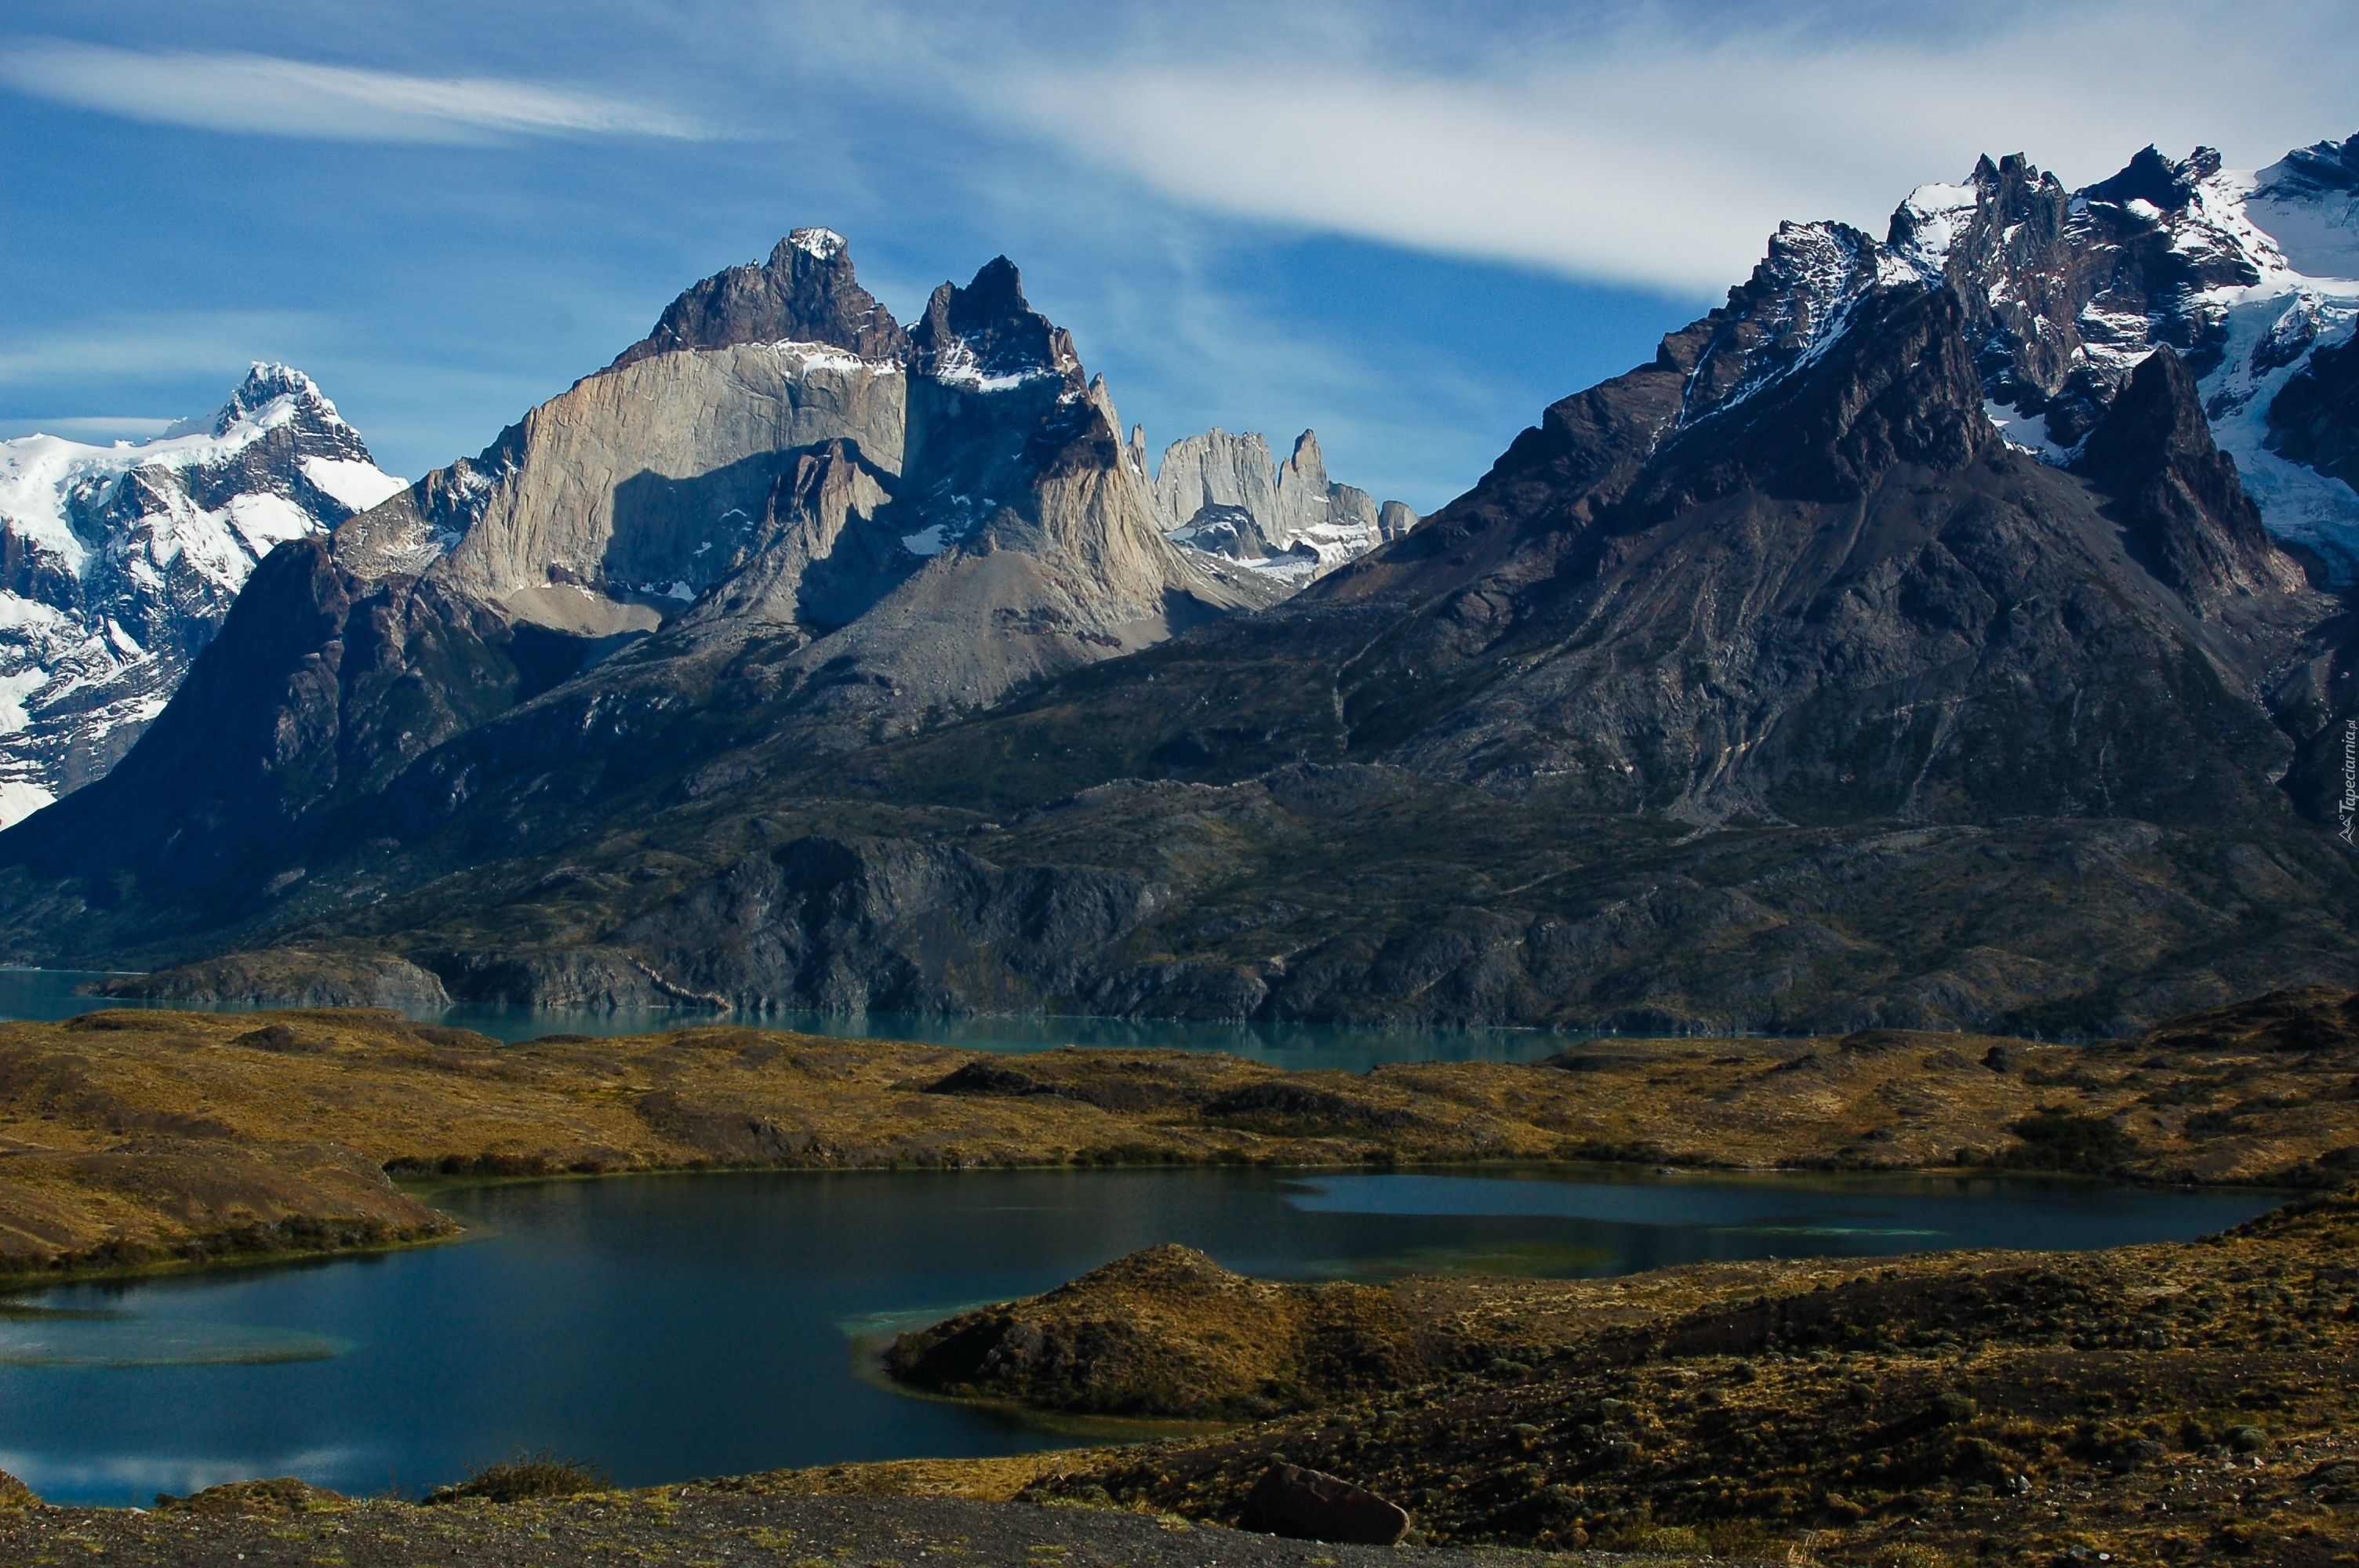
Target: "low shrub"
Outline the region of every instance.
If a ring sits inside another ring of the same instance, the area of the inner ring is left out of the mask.
[[[466,1481],[429,1493],[422,1501],[435,1506],[475,1498],[501,1504],[532,1498],[567,1497],[604,1490],[609,1483],[602,1467],[578,1460],[560,1458],[546,1449],[528,1456],[520,1451],[513,1459],[470,1470]]]
[[[2117,1168],[2135,1152],[2136,1143],[2111,1120],[2045,1105],[2032,1114],[2011,1124],[2007,1130],[2021,1141],[2000,1156],[2000,1164],[2025,1169],[2103,1173]]]

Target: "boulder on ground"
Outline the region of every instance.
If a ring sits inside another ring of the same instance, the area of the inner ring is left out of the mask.
[[[1410,1529],[1410,1516],[1399,1507],[1333,1475],[1281,1463],[1266,1471],[1246,1498],[1245,1522],[1270,1533],[1333,1543],[1393,1545]]]

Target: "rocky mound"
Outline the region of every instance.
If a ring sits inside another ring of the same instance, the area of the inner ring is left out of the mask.
[[[133,1269],[160,1264],[194,1264],[268,1255],[364,1250],[448,1235],[455,1228],[447,1218],[396,1189],[380,1167],[345,1146],[282,1141],[233,1141],[228,1125],[200,1116],[139,1113],[99,1095],[96,1119],[115,1121],[114,1134],[92,1147],[43,1147],[13,1137],[0,1140],[7,1168],[0,1188],[0,1278],[73,1271]],[[26,1061],[15,1053],[0,1053],[0,1093],[17,1100],[74,1093],[70,1064],[63,1081],[24,1083]],[[282,1049],[276,1041],[255,1040],[255,1049]]]
[[[1234,1419],[1315,1406],[1369,1391],[1430,1380],[1471,1355],[1468,1347],[1413,1315],[1386,1289],[1344,1282],[1273,1284],[1228,1272],[1199,1251],[1169,1244],[1120,1259],[1039,1297],[971,1312],[929,1328],[900,1336],[886,1356],[891,1374],[914,1387],[961,1396],[1014,1400],[1045,1409],[1092,1414]]]
[[[292,947],[226,955],[169,970],[109,979],[96,985],[94,993],[109,997],[249,1005],[270,1003],[303,1008],[392,1008],[446,1005],[451,1000],[438,977],[404,960],[364,949],[338,952]]]
[[[1876,1264],[1790,1264],[1747,1293],[1675,1304],[1645,1321],[1574,1328],[1529,1366],[1512,1364],[1217,1437],[1119,1451],[1027,1488],[1037,1498],[1105,1496],[1120,1504],[1215,1520],[1245,1518],[1257,1484],[1278,1463],[1315,1467],[1413,1509],[1429,1540],[1560,1549],[1583,1547],[1866,1563],[1951,1560],[2326,1562],[2359,1530],[2359,1465],[2346,1448],[2359,1353],[2359,1188],[2299,1203],[2219,1238],[2080,1255],[1951,1255]]]
[[[159,1493],[153,1505],[158,1512],[218,1519],[248,1518],[285,1518],[332,1508],[347,1501],[342,1495],[290,1476],[220,1484],[184,1497]]]
[[[2145,1043],[2163,1051],[2193,1053],[2234,1051],[2243,1054],[2348,1053],[2359,1049],[2359,993],[2329,987],[2308,987],[2289,989],[2174,1020],[2148,1033]]]

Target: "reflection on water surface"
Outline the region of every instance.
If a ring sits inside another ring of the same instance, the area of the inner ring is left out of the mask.
[[[1013,1453],[1079,1440],[993,1411],[901,1396],[859,1373],[853,1344],[974,1304],[1038,1292],[1136,1248],[1180,1240],[1239,1271],[1277,1277],[1377,1277],[1426,1270],[1526,1275],[1600,1275],[1713,1259],[1905,1252],[1937,1248],[2093,1246],[2196,1235],[2242,1221],[2277,1201],[2267,1194],[2119,1189],[2081,1182],[1931,1177],[1875,1180],[1550,1173],[1328,1174],[1205,1170],[748,1174],[436,1186],[430,1199],[469,1226],[473,1240],[374,1258],[39,1292],[0,1315],[0,1465],[56,1501],[135,1502],[231,1478],[291,1474],[342,1491],[419,1490],[517,1451],[549,1447],[602,1464],[624,1485],[843,1461]]]
[[[758,1016],[731,1015],[731,1021],[844,1038],[914,1041],[979,1052],[1020,1053],[1073,1045],[1225,1052],[1291,1069],[1323,1067],[1362,1071],[1379,1063],[1408,1061],[1531,1061],[1552,1054],[1582,1036],[1516,1029],[1430,1030],[1310,1024],[1221,1024],[1089,1018],[939,1018],[896,1014],[780,1013]],[[714,1021],[720,1014],[689,1010],[616,1011],[484,1004],[403,1010],[416,1021],[468,1028],[512,1043],[553,1033],[612,1036],[669,1030]],[[96,972],[0,968],[0,1019],[55,1021],[99,1008],[191,1007],[212,1011],[246,1011],[195,1004],[115,1000],[80,994],[82,988],[113,977]]]

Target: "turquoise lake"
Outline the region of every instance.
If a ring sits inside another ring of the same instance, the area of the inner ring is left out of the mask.
[[[1519,1029],[1432,1030],[1311,1024],[1221,1024],[1092,1018],[949,1018],[893,1014],[778,1013],[727,1016],[727,1021],[848,1038],[908,1040],[986,1052],[1020,1053],[1068,1045],[1221,1051],[1288,1068],[1333,1067],[1359,1071],[1386,1061],[1535,1061],[1586,1036]],[[666,1030],[721,1020],[722,1014],[689,1010],[620,1011],[488,1004],[403,1009],[415,1021],[469,1028],[511,1044],[557,1033],[607,1036]],[[0,1019],[56,1021],[99,1008],[213,1007],[98,998],[81,994],[81,987],[114,978],[99,972],[0,968]]]
[[[469,1227],[469,1240],[373,1258],[43,1291],[0,1303],[0,1465],[53,1501],[135,1504],[228,1479],[290,1474],[343,1492],[417,1491],[462,1477],[465,1469],[542,1447],[599,1463],[625,1486],[842,1461],[1015,1453],[1073,1441],[983,1410],[903,1396],[863,1372],[860,1341],[977,1303],[1035,1292],[1141,1247],[1173,1240],[1201,1248],[1226,1266],[1270,1277],[1364,1277],[1451,1267],[1608,1274],[1709,1259],[1893,1253],[1959,1247],[2078,1248],[2197,1236],[2263,1212],[2280,1194],[2140,1190],[2079,1182],[1940,1176],[1864,1179],[1631,1174],[1558,1169],[1544,1173],[1293,1173],[1207,1170],[856,1173],[752,1173],[436,1187],[429,1198]]]
[[[749,1173],[435,1186],[423,1194],[468,1228],[463,1241],[382,1256],[41,1291],[0,1299],[0,1465],[55,1502],[134,1504],[231,1479],[290,1474],[346,1493],[421,1492],[485,1464],[543,1447],[601,1465],[624,1486],[842,1461],[1011,1454],[1077,1441],[1000,1413],[898,1394],[876,1378],[862,1346],[970,1304],[1033,1293],[1139,1248],[1178,1240],[1245,1272],[1281,1278],[1366,1277],[1444,1269],[1603,1276],[1707,1260],[1887,1254],[1966,1247],[2076,1249],[2194,1237],[2262,1213],[2282,1194],[2165,1191],[2038,1178],[1752,1176],[1560,1169],[1542,1172],[1345,1173],[1179,1170],[933,1173]],[[1012,1053],[1074,1044],[1220,1050],[1286,1066],[1365,1067],[1398,1060],[1537,1060],[1573,1037],[1530,1031],[1437,1031],[789,1014],[755,1022],[854,1038],[896,1038]],[[551,1033],[615,1034],[673,1027],[713,1015],[462,1006],[411,1014],[516,1042]],[[0,969],[0,1018],[59,1019],[114,1002],[78,994],[91,974]]]

